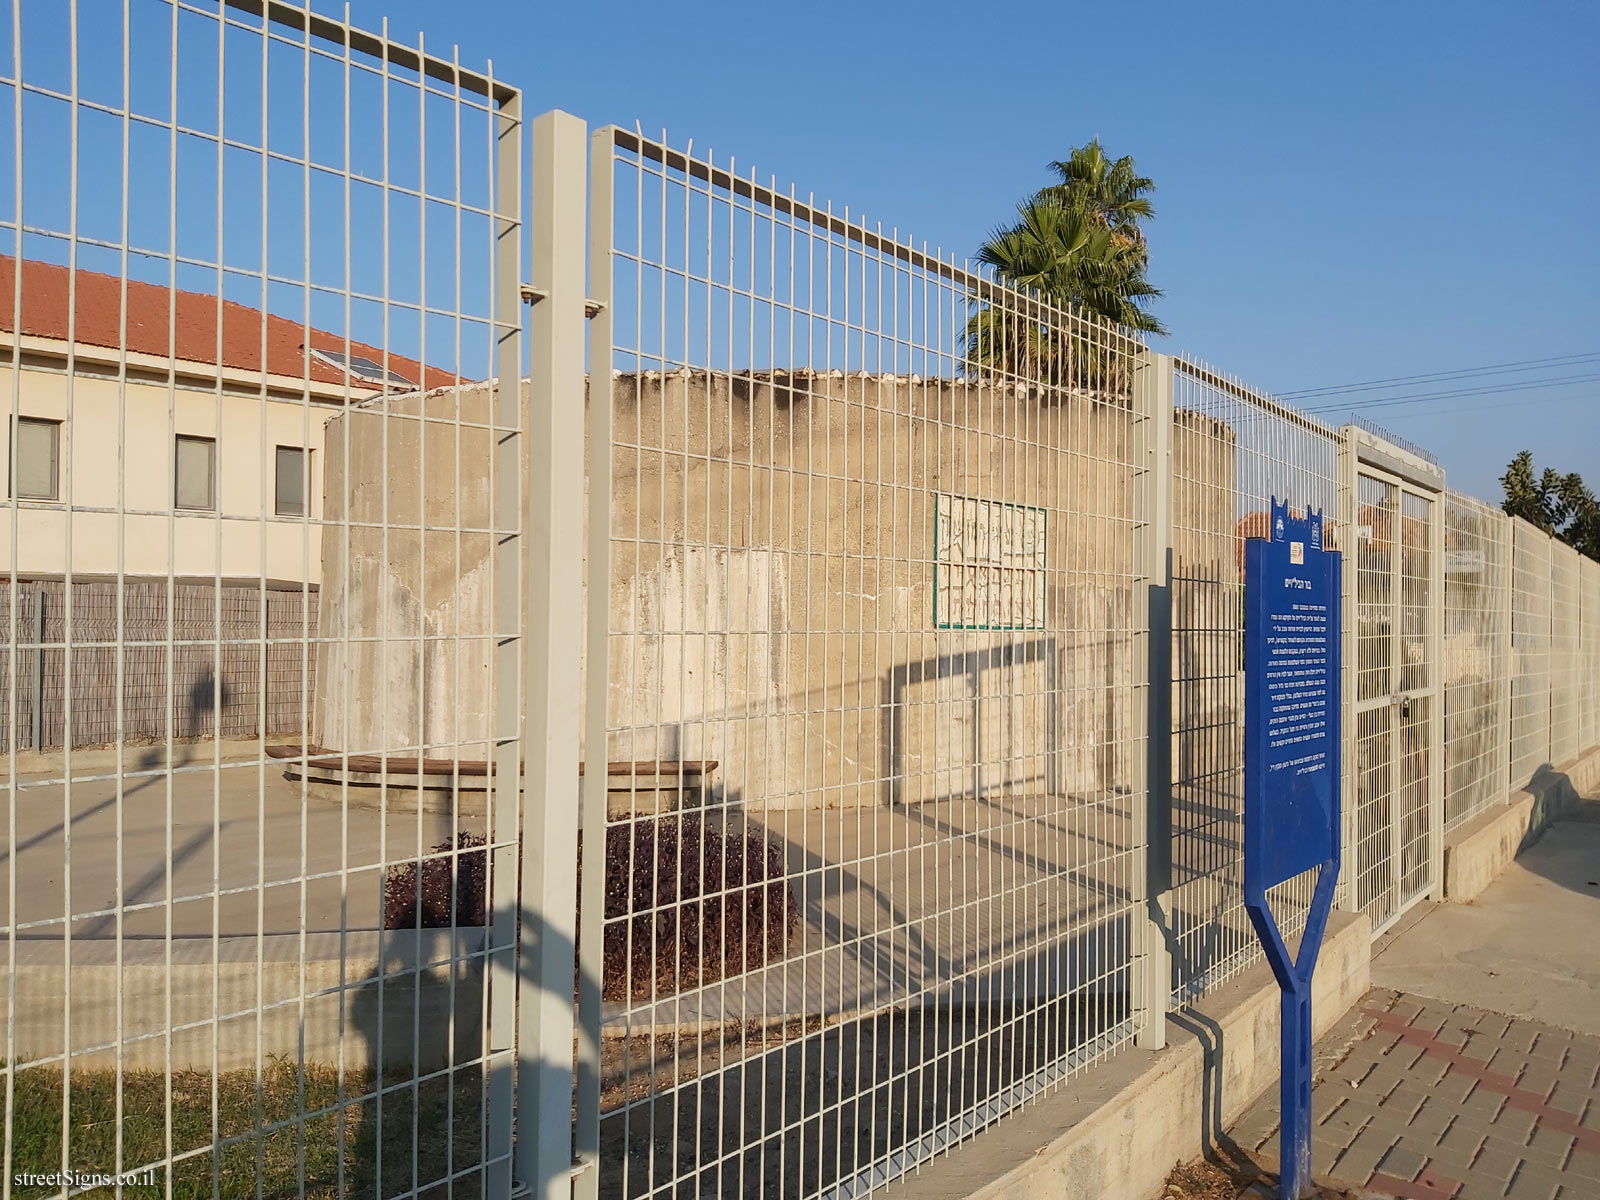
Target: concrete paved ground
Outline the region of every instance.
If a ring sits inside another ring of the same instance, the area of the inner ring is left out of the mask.
[[[1590,801],[1581,812],[1585,819],[1559,822],[1523,853],[1473,904],[1442,904],[1420,909],[1374,949],[1373,985],[1477,1006],[1592,1035],[1600,1035],[1600,803]]]
[[[0,930],[10,923],[9,888],[15,873],[18,938],[60,937],[64,915],[72,914],[74,939],[114,937],[120,868],[124,910],[123,937],[164,937],[170,910],[173,937],[210,937],[214,923],[221,935],[297,933],[303,916],[309,931],[376,930],[381,923],[382,865],[413,857],[448,837],[449,818],[341,805],[303,795],[278,764],[181,762],[169,773],[153,759],[134,765],[124,776],[120,803],[115,778],[77,776],[71,784],[24,778],[0,794]],[[463,827],[483,829],[480,808],[463,816]],[[15,819],[16,847],[11,847],[11,819]]]
[[[1003,792],[893,808],[782,810],[747,814],[744,823],[780,841],[803,923],[785,958],[765,969],[659,1002],[607,1005],[612,1023],[693,1023],[730,1017],[757,1021],[801,1013],[848,1013],[969,987],[990,1000],[1084,988],[1107,994],[1125,994],[1131,900],[1138,886],[1132,805],[1128,796],[1078,797]],[[276,763],[181,761],[167,772],[156,748],[128,763],[119,803],[116,780],[105,770],[81,772],[69,788],[51,777],[26,779],[0,792],[10,811],[0,811],[0,937],[11,922],[9,885],[15,873],[17,935],[24,939],[60,939],[64,916],[71,913],[74,940],[115,938],[120,867],[124,938],[164,938],[169,917],[176,939],[295,933],[374,930],[380,925],[383,864],[405,861],[448,837],[450,821],[441,815],[348,806],[304,792]],[[1202,888],[1185,904],[1187,925],[1230,921]],[[463,792],[461,827],[484,830],[484,795]],[[1217,955],[1238,939],[1218,938]],[[8,846],[14,817],[17,847]]]

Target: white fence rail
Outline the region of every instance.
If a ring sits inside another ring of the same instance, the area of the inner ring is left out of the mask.
[[[10,481],[0,521],[4,734],[5,1139],[0,1194],[41,1195],[24,1177],[129,1173],[135,1195],[408,1195],[510,1192],[518,950],[520,709],[516,655],[523,645],[521,451],[528,434],[518,401],[469,404],[464,381],[521,376],[521,130],[516,90],[458,64],[286,5],[126,2],[11,6],[0,39],[0,378]],[[467,740],[491,748],[500,773],[427,770]]]
[[[1438,888],[1444,837],[1600,740],[1600,568],[1536,528],[1450,491],[1425,456],[1366,427],[1332,428],[1195,361],[1154,354],[1135,339],[741,166],[554,112],[524,126],[519,92],[491,72],[279,3],[69,0],[0,17],[0,378],[9,471],[0,522],[0,744],[4,756],[5,1132],[0,1197],[26,1172],[154,1172],[126,1194],[409,1196],[858,1196],[874,1191],[1113,1053],[1160,1046],[1166,1017],[1257,959],[1241,896],[1242,551],[1275,498],[1323,512],[1345,566],[1345,903],[1384,923]],[[1311,894],[1300,878],[1273,897],[1291,934]]]

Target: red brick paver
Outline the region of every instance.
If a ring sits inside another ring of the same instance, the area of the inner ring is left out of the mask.
[[[1409,1200],[1469,1200],[1529,1195],[1600,1196],[1600,1040],[1463,1006],[1381,990],[1372,994],[1317,1046],[1319,1076],[1314,1090],[1313,1169],[1340,1182]],[[1273,1158],[1277,1149],[1276,1091],[1241,1118],[1231,1136],[1241,1147]]]

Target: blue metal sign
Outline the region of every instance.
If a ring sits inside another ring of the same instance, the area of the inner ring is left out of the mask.
[[[1246,542],[1245,599],[1244,899],[1282,993],[1280,1198],[1297,1200],[1310,1178],[1311,1080],[1311,979],[1326,923],[1340,862],[1340,554],[1325,547],[1322,513],[1296,517],[1274,498],[1271,508],[1269,537]],[[1318,877],[1298,956],[1292,959],[1266,898],[1269,888],[1316,868]]]

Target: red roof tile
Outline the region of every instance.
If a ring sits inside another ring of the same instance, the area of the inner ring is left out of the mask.
[[[166,358],[169,350],[168,317],[175,310],[174,348],[177,360],[210,365],[218,361],[217,322],[221,312],[221,362],[224,367],[248,371],[261,370],[263,343],[262,312],[209,294],[128,280],[127,350]],[[76,323],[72,331],[78,344],[116,349],[120,343],[121,279],[117,276],[79,269],[73,290],[68,267],[35,260],[23,260],[21,334],[64,341],[69,337],[69,293],[75,301]],[[298,378],[307,375],[314,382],[342,386],[347,378],[342,370],[305,353],[304,347],[342,355],[348,348],[343,338],[321,329],[309,330],[289,318],[265,314],[265,358],[268,374]],[[390,353],[387,366],[392,373],[434,389],[459,382],[452,373],[428,366],[425,375],[418,361]],[[17,327],[13,307],[17,259],[0,254],[0,330],[9,333]],[[348,352],[383,363],[382,349],[352,340]],[[366,396],[379,390],[369,381],[350,376],[352,390]]]

